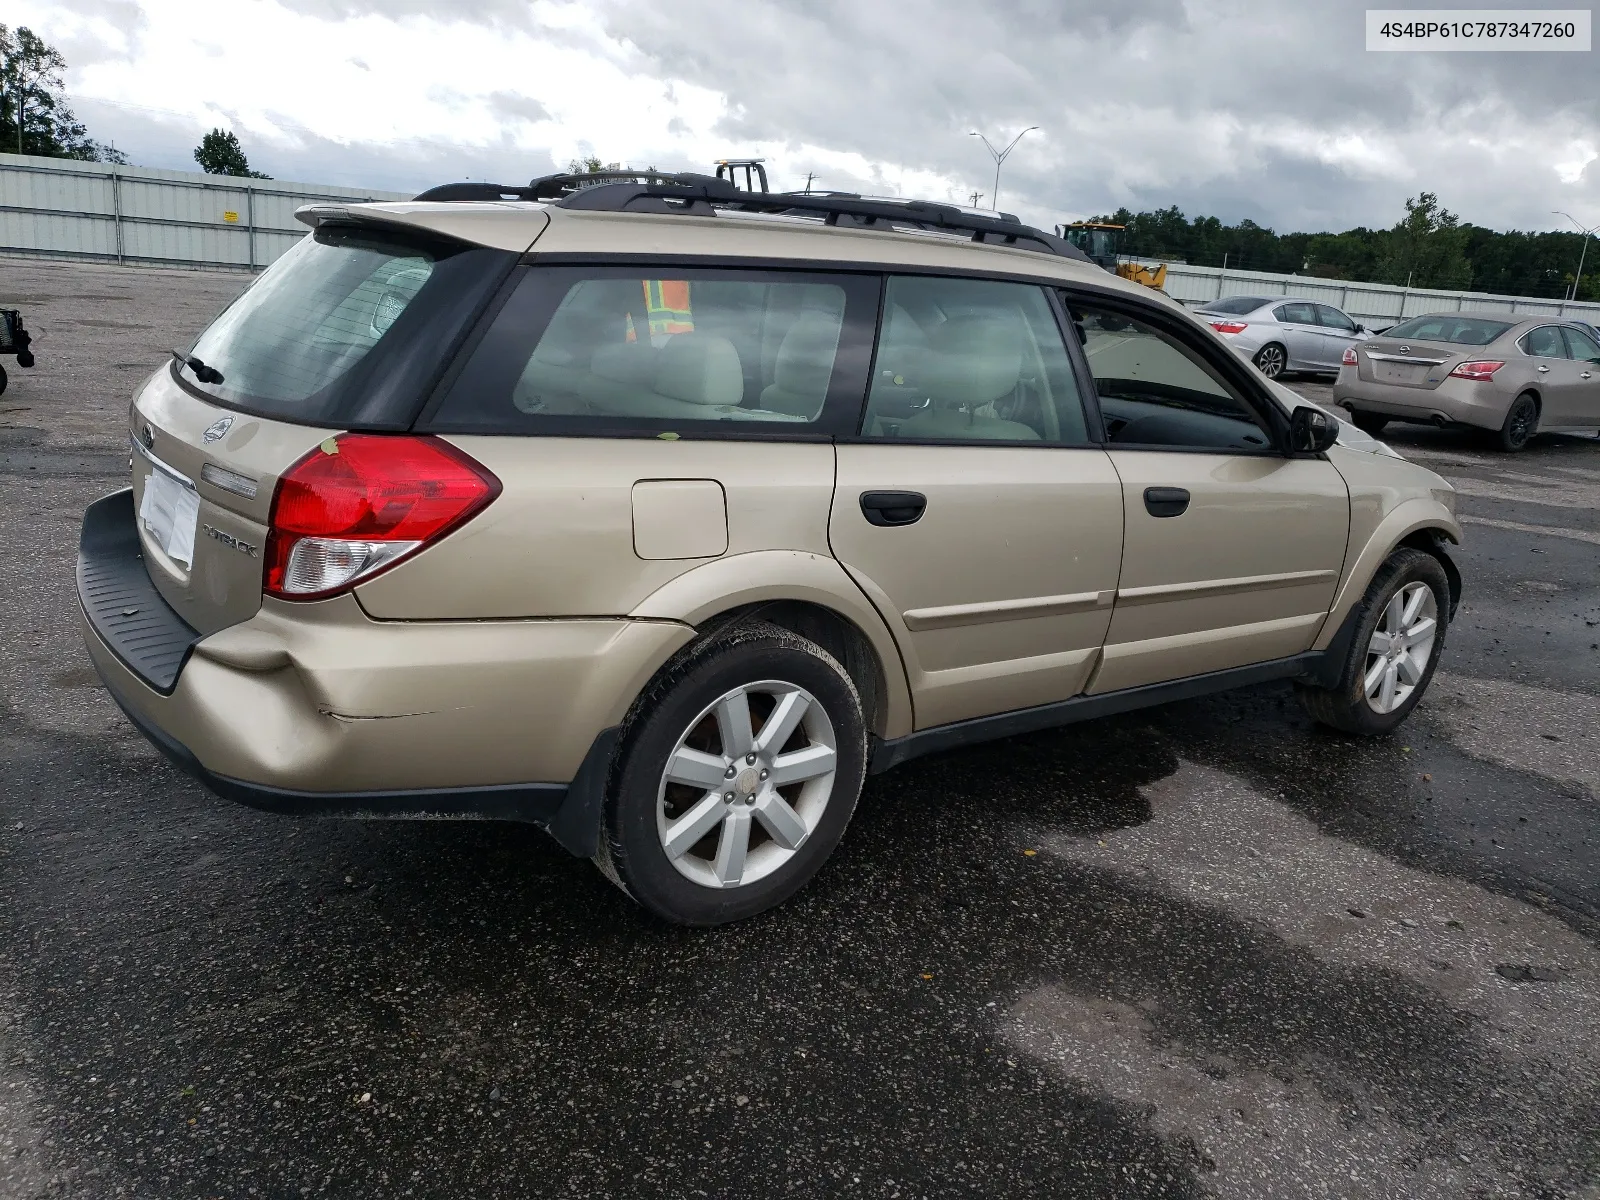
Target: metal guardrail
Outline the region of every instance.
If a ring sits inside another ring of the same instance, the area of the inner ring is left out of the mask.
[[[260,271],[303,237],[306,228],[294,220],[293,211],[305,203],[330,200],[360,201],[410,199],[408,194],[276,181],[237,178],[0,153],[0,253],[141,265]]]
[[[1165,289],[1171,297],[1191,307],[1234,295],[1290,295],[1318,301],[1340,308],[1357,320],[1391,323],[1419,315],[1443,311],[1489,311],[1574,318],[1600,324],[1600,304],[1460,291],[1414,288],[1304,276],[1203,267],[1189,264],[1169,263]],[[1136,262],[1157,266],[1159,259],[1132,258]]]

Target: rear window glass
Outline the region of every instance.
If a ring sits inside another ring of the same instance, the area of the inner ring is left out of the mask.
[[[1201,311],[1214,314],[1244,315],[1253,312],[1268,303],[1267,298],[1255,297],[1232,297],[1219,300],[1203,305]]]
[[[1487,345],[1511,328],[1513,323],[1452,315],[1419,317],[1398,324],[1386,330],[1384,337],[1479,346]]]
[[[223,376],[220,382],[198,380],[189,368],[179,378],[225,404],[275,417],[318,424],[405,425],[420,401],[420,387],[397,387],[396,373],[412,376],[412,385],[437,370],[474,310],[512,261],[502,252],[455,244],[398,240],[363,231],[324,228],[309,235],[279,259],[197,339],[189,353]]]
[[[863,317],[868,342],[876,295],[876,280],[803,273],[534,267],[520,281],[431,419],[430,428],[463,431],[547,433],[620,432],[701,434],[747,427],[778,436],[832,433],[846,413],[829,410],[829,399],[843,377],[864,375]],[[860,382],[853,393],[859,410]]]

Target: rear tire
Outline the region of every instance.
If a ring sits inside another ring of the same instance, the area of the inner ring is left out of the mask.
[[[1532,393],[1524,392],[1515,398],[1508,410],[1502,426],[1496,437],[1497,445],[1502,451],[1513,453],[1521,451],[1537,432],[1539,413],[1539,403]]]
[[[1389,423],[1390,419],[1380,415],[1363,412],[1352,412],[1351,421],[1357,428],[1370,435],[1375,437],[1380,435]]]
[[[608,788],[600,849],[595,861],[603,874],[654,915],[679,925],[712,926],[756,915],[787,900],[810,880],[840,841],[863,786],[867,756],[866,726],[859,694],[848,673],[826,650],[780,626],[751,620],[694,643],[650,683],[625,722],[619,759]]]
[[[1408,547],[1396,550],[1379,569],[1356,611],[1355,632],[1338,683],[1330,689],[1303,684],[1297,688],[1306,711],[1318,722],[1349,733],[1372,735],[1389,733],[1405,719],[1420,700],[1432,678],[1442,651],[1449,621],[1450,587],[1444,568],[1434,556]]]
[[[1269,343],[1258,351],[1253,360],[1258,369],[1269,379],[1278,379],[1284,375],[1287,362],[1286,349],[1279,343]]]

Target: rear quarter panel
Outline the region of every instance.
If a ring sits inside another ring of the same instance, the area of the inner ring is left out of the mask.
[[[380,620],[625,616],[673,579],[707,562],[767,550],[788,550],[828,556],[828,517],[834,481],[834,450],[826,443],[450,435],[449,439],[502,481],[503,493],[472,521],[405,562],[356,589],[363,609]],[[716,481],[725,495],[725,534],[703,538],[703,554],[672,558],[643,557],[636,536],[636,484],[649,481]]]

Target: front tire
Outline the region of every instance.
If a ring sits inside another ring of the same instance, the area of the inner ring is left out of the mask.
[[[787,900],[810,880],[840,841],[863,786],[868,749],[860,694],[845,669],[823,648],[779,626],[757,621],[738,624],[691,646],[650,684],[625,723],[621,751],[608,793],[597,867],[651,913],[675,924],[709,926],[754,916]]]
[[[1270,343],[1257,352],[1253,361],[1262,374],[1270,379],[1277,379],[1285,373],[1287,362],[1286,349],[1279,343]]]
[[[1329,689],[1302,684],[1298,690],[1305,709],[1318,722],[1346,732],[1369,735],[1389,733],[1405,719],[1420,700],[1432,678],[1444,644],[1449,619],[1450,593],[1447,575],[1436,557],[1416,549],[1402,548],[1394,552],[1379,569],[1357,611],[1354,637],[1338,683]]]
[[[1509,453],[1519,452],[1525,447],[1537,431],[1539,408],[1537,399],[1530,393],[1525,392],[1516,397],[1509,408],[1502,426],[1497,436],[1497,443],[1500,449]]]

